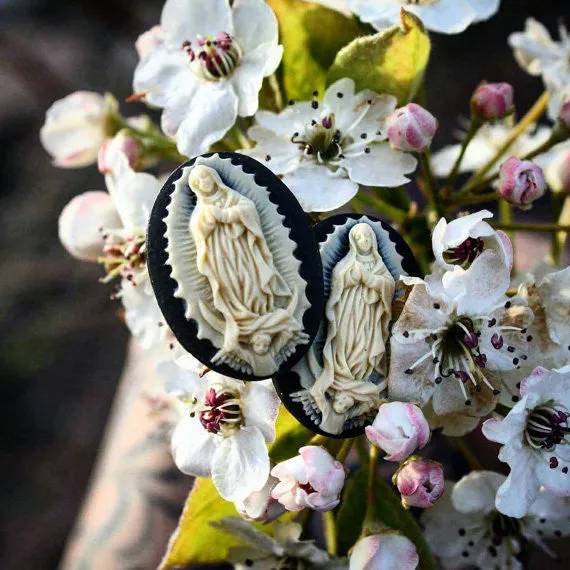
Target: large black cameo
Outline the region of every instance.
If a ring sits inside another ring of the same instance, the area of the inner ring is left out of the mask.
[[[412,252],[399,234],[388,225],[370,216],[341,214],[327,219],[315,226],[315,235],[320,247],[325,289],[326,308],[316,339],[305,358],[287,372],[276,377],[274,383],[283,402],[301,423],[316,432],[331,437],[353,437],[363,432],[365,426],[374,419],[385,392],[389,361],[389,338],[392,319],[392,305],[395,297],[404,293],[398,289],[397,281],[404,275],[420,275]]]
[[[170,328],[183,347],[209,368],[228,376],[245,380],[261,379],[285,372],[304,356],[315,337],[323,310],[323,276],[318,248],[305,213],[287,187],[267,168],[252,158],[235,153],[219,152],[198,157],[180,166],[170,177],[160,192],[151,213],[148,231],[148,269],[158,303]]]

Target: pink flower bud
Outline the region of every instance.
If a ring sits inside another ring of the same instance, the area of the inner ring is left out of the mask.
[[[570,194],[570,148],[566,148],[558,153],[546,169],[545,175],[549,185],[554,192],[560,192]]]
[[[386,119],[387,125],[387,135],[391,145],[395,149],[408,152],[422,152],[427,149],[430,145],[438,127],[438,123],[434,116],[422,107],[414,103],[410,103],[404,107],[397,109],[391,116]]]
[[[402,497],[402,504],[406,507],[430,508],[440,498],[444,491],[444,476],[442,466],[438,463],[428,459],[420,457],[410,457],[398,470],[393,477],[393,482],[397,485]]]
[[[500,175],[498,193],[502,198],[524,210],[530,209],[532,203],[544,194],[546,187],[544,176],[541,168],[533,162],[524,160],[514,157],[510,157],[500,166]]]
[[[361,538],[352,548],[349,561],[349,570],[415,570],[419,563],[419,556],[413,543],[405,536],[392,532],[384,532]]]
[[[420,408],[414,404],[399,402],[389,402],[380,406],[378,413],[373,423],[365,428],[366,435],[371,444],[387,452],[385,459],[389,461],[402,461],[408,457],[417,449],[423,448],[429,440],[430,430],[427,422]]]
[[[514,111],[514,92],[512,86],[507,83],[483,83],[478,86],[473,95],[471,100],[471,104],[473,112],[478,117],[487,121],[492,121],[503,118]]]
[[[140,164],[141,154],[139,146],[136,139],[121,131],[111,139],[105,140],[98,153],[98,169],[103,174],[107,174],[111,172],[117,158],[117,153],[122,153],[127,157],[130,167],[137,171]]]
[[[570,131],[570,96],[561,106],[558,115],[557,120],[560,125],[568,131]]]
[[[66,250],[75,257],[87,261],[96,261],[103,253],[103,228],[118,228],[122,226],[110,195],[106,192],[100,191],[90,191],[74,197],[64,208],[59,218],[59,238]]]
[[[280,463],[272,469],[271,474],[280,480],[270,495],[290,511],[299,511],[307,507],[323,512],[335,508],[340,502],[339,496],[344,484],[346,472],[343,465],[332,457],[324,448],[317,446],[304,446],[299,451],[300,455]]]
[[[108,135],[107,128],[110,115],[117,112],[117,102],[110,96],[104,96],[97,93],[82,91],[77,91],[56,102],[47,110],[45,122],[40,131],[40,140],[45,149],[53,158],[56,166],[64,168],[77,168],[87,166],[96,162],[99,149]]]

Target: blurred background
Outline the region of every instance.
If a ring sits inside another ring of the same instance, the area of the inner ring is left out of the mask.
[[[136,60],[134,45],[137,35],[159,21],[162,0],[0,0],[0,390],[0,569],[9,570],[56,568],[86,489],[125,358],[127,332],[116,316],[117,305],[109,300],[110,289],[97,283],[101,268],[74,260],[61,248],[57,236],[57,218],[64,205],[75,195],[89,189],[105,189],[104,181],[95,168],[65,171],[53,168],[37,137],[46,110],[52,102],[75,90],[111,91],[123,102],[131,93],[131,79]],[[542,92],[542,83],[520,71],[506,42],[508,33],[522,29],[527,16],[537,17],[557,36],[557,20],[566,3],[559,0],[503,0],[499,14],[488,22],[473,26],[459,36],[432,35],[433,49],[427,92],[429,110],[441,121],[435,149],[451,142],[460,115],[468,115],[468,98],[481,79],[511,82],[515,87],[517,108],[523,113]],[[132,105],[122,104],[125,114],[136,114],[141,109]]]

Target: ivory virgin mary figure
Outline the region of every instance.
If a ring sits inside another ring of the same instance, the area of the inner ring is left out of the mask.
[[[333,269],[330,294],[326,307],[326,336],[322,356],[322,368],[315,370],[315,359],[310,359],[312,371],[316,379],[310,393],[322,414],[321,429],[333,433],[340,433],[347,419],[369,412],[378,406],[380,387],[369,380],[375,371],[380,376],[386,375],[386,345],[391,314],[391,306],[395,291],[395,282],[378,251],[377,240],[374,230],[367,223],[357,223],[349,232],[349,252]]]
[[[215,312],[202,303],[201,310],[207,322],[223,335],[224,343],[212,361],[227,364],[235,369],[260,375],[268,375],[276,371],[281,361],[293,352],[297,344],[306,343],[308,339],[301,324],[292,314],[291,309],[297,302],[298,293],[287,285],[275,267],[272,254],[267,245],[256,206],[251,200],[225,185],[216,170],[203,165],[196,165],[190,175],[188,184],[198,199],[190,220],[190,230],[196,246],[198,271],[206,277],[211,288]]]

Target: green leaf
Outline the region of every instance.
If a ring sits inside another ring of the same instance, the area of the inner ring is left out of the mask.
[[[388,93],[397,97],[399,105],[405,104],[414,98],[421,84],[428,61],[431,47],[429,38],[420,20],[414,15],[402,10],[400,26],[395,26],[375,35],[357,38],[339,52],[327,76],[328,85],[339,79],[346,77],[352,78],[355,82],[357,90],[370,89],[378,93]]]
[[[321,91],[325,89],[327,71],[333,62],[338,51],[359,35],[360,31],[357,23],[338,12],[317,4],[298,0],[267,0],[277,17],[279,23],[280,43],[285,47],[280,72],[286,100],[302,100],[311,99],[313,91]]]
[[[276,463],[286,460],[298,454],[298,449],[308,443],[314,434],[302,425],[282,406],[281,407],[276,425],[276,440],[270,447],[269,453],[272,461]]]
[[[348,481],[341,504],[338,511],[337,520],[338,542],[339,555],[346,555],[348,551],[356,542],[360,536],[364,519],[366,509],[367,493],[367,472],[361,469]]]

